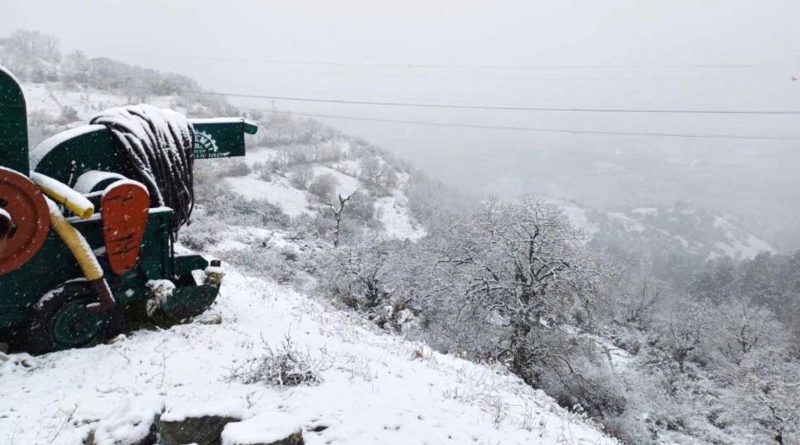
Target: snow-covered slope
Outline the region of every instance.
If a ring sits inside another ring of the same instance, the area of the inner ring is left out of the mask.
[[[40,112],[49,113],[59,116],[63,108],[68,107],[74,109],[78,117],[85,119],[98,112],[110,108],[130,104],[132,98],[127,98],[110,92],[89,88],[80,88],[69,90],[62,88],[59,83],[24,83],[23,88],[29,112]],[[167,96],[147,96],[147,103],[158,107],[174,109],[178,111],[186,111],[185,102],[180,97],[173,95]]]
[[[265,424],[279,422],[278,428],[302,427],[307,444],[497,444],[615,444],[587,419],[567,412],[540,391],[534,390],[502,368],[478,364],[433,352],[423,344],[408,342],[378,330],[373,324],[330,307],[326,302],[275,283],[275,277],[255,278],[233,270],[231,265],[221,295],[211,310],[210,324],[197,321],[163,330],[138,330],[104,345],[32,358],[24,354],[0,355],[0,444],[81,444],[93,430],[96,444],[129,444],[147,434],[152,415],[164,412],[171,417],[206,414],[229,415],[249,419],[238,425],[238,433],[258,440]],[[299,350],[306,351],[321,373],[321,384],[282,389],[259,384],[247,385],[229,380],[233,370],[262,350],[262,339],[277,348],[288,336]],[[65,92],[56,85],[24,85],[30,107],[46,135],[78,124],[103,108],[128,104],[129,99],[100,91]],[[320,208],[308,191],[295,187],[286,175],[273,175],[268,179],[254,173],[224,177],[221,185],[246,197],[272,202],[291,218],[314,214]],[[205,252],[219,256],[248,255],[256,248],[285,253],[314,247],[315,240],[294,241],[291,233],[275,228],[233,226],[221,228]],[[410,176],[399,168],[395,184],[373,197],[376,217],[388,238],[419,239],[426,233],[410,214],[404,188]],[[337,178],[337,193],[369,188],[356,161],[347,157],[338,161],[312,164],[314,175],[329,174]],[[244,159],[250,167],[270,161],[276,150],[256,147]],[[185,111],[195,108],[178,97],[148,98],[148,102]],[[201,204],[195,226],[202,227],[205,215]]]
[[[409,174],[397,168],[395,182],[380,193],[365,179],[358,162],[350,157],[350,142],[345,139],[336,142],[345,160],[329,160],[303,163],[302,167],[307,167],[314,178],[326,175],[332,177],[336,184],[333,195],[347,196],[356,191],[370,195],[373,200],[374,218],[379,221],[384,235],[389,238],[417,240],[425,236],[426,232],[420,223],[410,214],[407,197],[405,192],[409,179]],[[223,178],[223,184],[232,191],[249,199],[264,200],[278,207],[289,216],[313,215],[321,211],[327,211],[322,200],[307,190],[297,186],[290,179],[292,172],[271,173],[267,179],[258,173],[259,166],[276,162],[283,154],[277,150],[263,147],[254,147],[243,160],[254,171],[244,176],[229,176]],[[308,147],[295,145],[292,149],[301,150]],[[387,162],[379,158],[381,162]]]
[[[561,409],[551,398],[498,369],[435,353],[422,344],[406,342],[384,333],[352,316],[337,311],[320,302],[273,283],[232,272],[227,276],[222,295],[211,311],[221,315],[221,324],[190,323],[161,331],[139,330],[112,343],[88,349],[60,352],[37,358],[15,355],[0,368],[0,444],[80,444],[91,430],[102,444],[112,444],[116,438],[130,440],[147,433],[145,419],[166,409],[170,416],[210,414],[224,414],[256,419],[241,426],[257,436],[264,419],[280,422],[282,428],[302,427],[307,444],[524,444],[614,444],[587,421]],[[324,380],[319,385],[285,388],[227,382],[232,370],[260,350],[262,338],[275,347],[286,337],[318,363]]]
[[[307,193],[292,186],[287,178],[280,177],[269,181],[262,180],[255,174],[250,174],[246,176],[224,178],[224,184],[230,187],[230,189],[240,194],[247,199],[264,200],[279,207],[283,212],[292,217],[296,217],[309,212]]]
[[[575,226],[583,230],[591,240],[604,245],[628,245],[649,246],[661,250],[667,248],[693,255],[699,255],[708,260],[726,257],[735,260],[752,259],[761,252],[776,253],[775,249],[768,243],[732,223],[728,218],[700,208],[693,208],[683,205],[668,207],[643,207],[605,213],[564,201],[551,201],[562,208],[566,215]]]

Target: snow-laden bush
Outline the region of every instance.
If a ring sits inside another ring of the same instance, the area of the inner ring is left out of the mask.
[[[322,271],[324,278],[320,283],[320,287],[323,292],[344,305],[365,313],[373,314],[377,308],[389,304],[389,293],[384,284],[384,277],[387,272],[386,268],[389,255],[389,243],[376,243],[372,245],[358,243],[353,246],[343,246],[337,249],[331,249],[324,257],[322,263]]]
[[[316,385],[322,382],[321,373],[324,367],[321,361],[312,358],[308,352],[300,351],[292,341],[290,337],[286,336],[283,342],[276,348],[271,347],[262,337],[263,350],[259,354],[251,356],[240,366],[232,371],[228,378],[229,381],[234,381],[246,384],[262,384],[270,386],[285,386]]]
[[[314,178],[314,173],[313,169],[309,166],[304,164],[296,166],[291,170],[290,175],[290,181],[293,186],[299,189],[304,190],[308,189],[309,185]]]
[[[201,209],[203,213],[203,217],[192,218],[195,222],[206,224],[212,231],[214,226],[218,228],[226,225],[253,226],[268,228],[288,228],[290,224],[290,217],[283,212],[281,208],[265,200],[256,200],[244,198],[239,194],[223,189],[217,183],[195,181],[196,210]]]
[[[602,420],[622,415],[627,410],[627,402],[624,388],[620,384],[619,379],[605,366],[592,360],[592,357],[572,352],[560,367],[555,361],[547,366],[539,366],[541,384],[542,388],[563,406],[573,411],[586,414],[594,418]]]
[[[624,443],[643,445],[654,445],[659,443],[656,439],[654,432],[648,428],[646,423],[641,420],[640,416],[630,410],[627,410],[619,415],[605,417],[602,421],[606,433],[620,440]]]
[[[339,185],[339,182],[333,174],[325,173],[314,178],[308,188],[309,193],[320,199],[322,202],[326,202],[334,200],[337,186]]]
[[[268,182],[272,181],[274,175],[274,171],[271,163],[256,162],[252,165],[251,170],[257,175],[259,179],[263,181]]]

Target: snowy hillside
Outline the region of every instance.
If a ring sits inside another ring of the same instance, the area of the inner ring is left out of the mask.
[[[242,176],[223,177],[224,184],[231,190],[249,199],[264,200],[279,207],[283,212],[292,217],[313,215],[320,211],[324,211],[325,199],[299,187],[290,180],[291,173],[271,175],[267,178],[255,172]],[[381,223],[381,227],[386,236],[392,238],[417,240],[425,235],[425,230],[408,212],[408,199],[403,191],[407,185],[410,176],[404,171],[397,175],[396,183],[382,196],[377,196],[373,206],[376,219]],[[347,196],[357,191],[364,191],[370,188],[363,178],[361,167],[357,162],[344,160],[331,162],[309,162],[312,179],[325,175],[333,178],[335,185],[331,191],[333,195]],[[259,166],[276,162],[282,155],[278,150],[261,147],[257,147],[249,151],[244,161],[251,170],[256,170]],[[337,141],[338,147],[345,159],[350,152],[348,140]]]
[[[242,160],[251,170],[246,175],[221,176],[223,185],[247,199],[265,201],[277,206],[290,217],[309,216],[320,211],[329,197],[315,197],[306,187],[315,177],[330,176],[333,180],[332,195],[342,194],[346,196],[358,190],[372,197],[370,205],[374,208],[374,216],[387,237],[412,240],[421,238],[426,233],[420,223],[411,216],[408,209],[408,199],[404,192],[408,185],[409,173],[382,158],[381,153],[354,153],[353,146],[356,142],[343,135],[333,135],[330,140],[314,141],[304,144],[271,144],[270,148],[249,140],[248,155]],[[107,108],[127,105],[137,99],[90,88],[65,89],[60,83],[23,84],[31,120],[31,141],[34,145],[41,139],[56,132],[86,123],[91,116]],[[174,109],[191,117],[203,117],[212,112],[206,105],[189,101],[176,95],[146,97],[147,102],[160,107]],[[305,190],[291,181],[292,167],[306,166],[310,171]],[[335,152],[335,156],[316,158],[290,159],[296,152]],[[268,177],[257,170],[273,166]],[[392,174],[389,184],[378,184],[379,180]],[[272,128],[261,128],[262,134],[272,132]],[[276,166],[282,160],[284,165]],[[366,172],[371,168],[378,170]]]
[[[418,444],[465,443],[614,444],[581,418],[563,411],[549,398],[498,369],[435,353],[422,344],[404,342],[314,300],[275,284],[231,271],[212,313],[221,318],[205,315],[204,320],[163,330],[139,330],[106,345],[51,354],[35,359],[19,353],[0,364],[0,444],[80,444],[91,430],[98,444],[131,444],[147,435],[154,415],[165,410],[171,418],[189,415],[228,415],[245,421],[229,427],[229,435],[246,435],[264,441],[274,430],[302,428],[307,444]],[[276,348],[287,337],[313,360],[322,375],[321,384],[277,389],[261,384],[248,385],[227,381],[233,370],[262,349],[261,338]]]
[[[427,346],[383,333],[373,324],[335,309],[326,302],[274,282],[281,277],[254,278],[227,266],[229,272],[220,297],[210,311],[191,323],[166,329],[138,330],[105,345],[33,358],[23,354],[0,355],[0,443],[21,444],[137,444],[151,433],[155,417],[166,421],[203,416],[225,416],[233,419],[222,435],[225,444],[261,443],[300,429],[307,444],[410,444],[471,443],[614,444],[587,418],[566,412],[542,392],[534,390],[499,366],[482,365],[431,351]],[[333,138],[340,156],[334,160],[299,163],[311,170],[311,177],[333,177],[333,195],[363,192],[374,213],[358,222],[388,238],[419,240],[426,232],[410,214],[405,190],[411,177],[404,169],[391,165],[392,181],[382,183],[389,162],[378,154],[351,156],[355,141]],[[229,170],[209,166],[205,172],[217,170],[218,187],[249,202],[247,207],[259,209],[259,202],[270,203],[291,220],[311,221],[325,211],[324,198],[297,184],[297,166],[263,173],[265,167],[287,152],[273,145],[253,148],[241,164],[231,163]],[[319,240],[299,237],[292,226],[260,225],[244,218],[239,224],[224,224],[213,217],[213,201],[199,203],[188,241],[204,236],[204,252],[239,264],[257,262],[253,248],[279,253],[282,266],[293,254],[320,249]],[[65,92],[56,85],[28,84],[25,89],[34,121],[44,135],[79,124],[102,108],[128,104],[128,98],[93,90]],[[277,349],[288,338],[321,376],[320,384],[290,388],[242,383],[231,378],[243,364],[264,352],[262,341]],[[148,102],[182,111],[203,110],[174,96],[148,98]],[[290,148],[297,152],[318,148],[314,143]]]

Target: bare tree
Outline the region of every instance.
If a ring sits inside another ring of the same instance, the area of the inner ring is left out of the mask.
[[[505,329],[498,356],[509,358],[511,370],[530,383],[536,381],[532,371],[535,364],[545,361],[558,361],[570,367],[569,361],[557,351],[549,349],[538,334],[563,318],[576,301],[588,309],[589,296],[594,288],[599,271],[598,265],[582,251],[578,242],[582,237],[581,233],[572,228],[561,211],[554,207],[527,197],[517,202],[490,201],[467,220],[451,228],[439,261],[449,266],[449,273],[456,282],[463,283],[464,306],[484,311]]]
[[[49,64],[58,63],[61,57],[58,40],[54,37],[35,31],[21,29],[13,32],[5,41],[0,55],[2,62],[18,76],[25,80],[41,81],[48,77],[56,77],[57,73],[47,66]]]
[[[654,310],[656,306],[662,298],[662,290],[648,281],[644,279],[639,285],[632,289],[623,290],[622,301],[619,301],[621,321],[627,324],[637,326],[642,326],[651,322]]]
[[[396,185],[397,181],[397,176],[392,169],[391,165],[374,155],[371,155],[361,159],[359,163],[361,172],[360,176],[364,179],[378,187],[388,190]]]
[[[770,436],[777,445],[784,445],[795,444],[800,438],[800,384],[800,366],[795,362],[780,360],[766,360],[762,357],[747,364],[743,367],[744,404],[738,401],[744,422],[755,426]]]
[[[79,51],[75,51],[67,55],[63,64],[63,70],[67,79],[82,83],[88,82],[91,72],[91,62],[85,54]]]
[[[342,215],[346,207],[346,205],[358,191],[357,189],[345,197],[340,194],[337,194],[337,203],[332,199],[327,201],[325,205],[330,208],[333,213],[335,223],[334,234],[334,239],[333,243],[334,247],[338,247],[340,242]]]
[[[679,299],[672,302],[672,304],[663,315],[658,327],[658,341],[660,346],[677,366],[680,373],[686,373],[686,364],[701,355],[703,347],[707,344],[711,330],[711,324],[708,314],[709,310],[708,305],[701,301],[694,301],[687,299]]]
[[[719,350],[726,359],[735,364],[740,364],[744,357],[769,342],[774,343],[778,342],[785,343],[785,328],[778,323],[773,315],[769,310],[754,305],[742,299],[735,299],[716,309],[719,335],[717,339]]]

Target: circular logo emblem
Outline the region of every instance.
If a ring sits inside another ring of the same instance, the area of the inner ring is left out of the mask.
[[[216,142],[213,137],[209,134],[205,132],[201,131],[197,131],[195,135],[195,151],[205,154],[210,153],[214,153],[218,152],[219,148]]]

